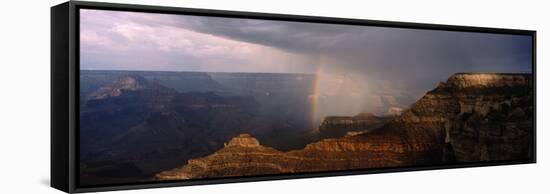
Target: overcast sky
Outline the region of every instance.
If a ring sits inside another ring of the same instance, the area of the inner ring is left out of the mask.
[[[81,10],[80,25],[81,53],[81,69],[191,71],[227,72],[320,73],[349,76],[357,82],[371,83],[369,90],[398,91],[408,90],[416,97],[457,72],[531,72],[531,40],[529,36],[408,29],[277,21],[160,14],[93,10]]]

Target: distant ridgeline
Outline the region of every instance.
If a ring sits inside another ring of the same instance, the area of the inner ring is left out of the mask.
[[[213,92],[220,95],[243,95],[259,94],[266,95],[266,91],[273,91],[278,92],[284,89],[287,93],[294,92],[303,93],[311,91],[313,82],[315,78],[313,74],[293,74],[271,73],[247,73],[213,72],[179,72],[157,71],[120,71],[98,70],[80,70],[80,77],[81,84],[80,89],[81,96],[85,96],[105,85],[109,84],[117,80],[120,76],[131,75],[138,75],[151,81],[155,81],[164,86],[175,89],[180,92]]]

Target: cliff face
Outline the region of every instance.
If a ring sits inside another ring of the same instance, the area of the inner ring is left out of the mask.
[[[220,150],[206,157],[189,160],[187,165],[160,173],[154,177],[158,180],[187,179],[303,172],[313,172],[338,170],[437,164],[444,163],[470,162],[527,159],[531,158],[533,109],[532,79],[530,74],[494,74],[460,73],[453,76],[420,99],[407,110],[383,126],[373,131],[359,135],[328,139],[309,144],[304,149],[282,152],[263,146],[250,135],[241,135],[233,139]]]
[[[404,132],[406,141],[410,147],[429,147],[434,148],[434,155],[439,150],[443,161],[472,162],[479,161],[520,159],[530,157],[530,152],[532,133],[533,111],[532,80],[530,74],[496,74],[460,73],[454,75],[435,89],[429,92],[409,109],[384,128],[389,129],[399,129]]]
[[[460,74],[448,84],[444,88],[458,98],[459,109],[453,110],[456,114],[449,116],[445,123],[445,142],[451,150],[444,150],[452,155],[456,161],[465,162],[523,159],[532,157],[533,119],[533,106],[532,79],[531,75],[512,74],[494,75],[482,75]],[[463,80],[468,76],[472,78],[467,81],[458,82],[454,80]],[[456,84],[461,90],[453,90]]]

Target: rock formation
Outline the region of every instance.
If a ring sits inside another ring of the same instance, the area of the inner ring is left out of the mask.
[[[387,142],[383,142],[381,137],[372,138],[372,141],[367,141],[362,138],[350,137],[335,139],[326,139],[319,142],[307,145],[304,149],[286,152],[282,152],[269,147],[263,146],[253,137],[248,134],[242,134],[231,140],[220,150],[208,156],[189,160],[187,165],[174,169],[161,172],[155,176],[155,180],[192,179],[239,176],[276,174],[285,173],[310,172],[364,168],[399,166],[404,164],[400,157],[407,149],[401,144],[394,143],[399,139],[386,139]]]
[[[115,97],[121,95],[125,91],[135,91],[149,89],[154,84],[149,83],[146,79],[140,76],[136,75],[129,75],[120,77],[114,82],[110,84],[100,88],[100,89],[90,94],[89,97],[91,99],[104,99],[110,97]]]
[[[319,127],[319,136],[322,138],[326,138],[341,137],[347,135],[364,133],[378,128],[390,121],[391,117],[382,117],[374,115],[375,114],[365,112],[354,116],[330,116],[325,118]]]
[[[458,73],[449,78],[446,82],[442,83],[435,89],[429,92],[409,109],[385,127],[387,129],[400,129],[406,132],[406,140],[413,146],[430,142],[429,146],[440,150],[444,161],[468,162],[504,160],[510,160],[531,157],[531,146],[533,122],[533,99],[531,74],[499,74],[477,73]]]
[[[154,177],[158,180],[191,179],[304,172],[315,172],[354,169],[362,169],[451,163],[510,160],[524,160],[532,157],[533,99],[531,74],[458,73],[454,75],[424,96],[408,109],[385,125],[371,132],[358,135],[327,139],[309,144],[304,149],[282,152],[263,146],[252,136],[244,134],[232,139],[221,149],[208,156],[189,160],[187,164],[181,167],[161,172]]]

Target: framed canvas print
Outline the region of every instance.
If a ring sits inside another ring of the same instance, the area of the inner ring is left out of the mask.
[[[66,192],[81,192],[298,178],[527,163],[535,163],[535,31],[394,22],[288,15],[71,1],[52,8],[52,70],[52,186]]]

